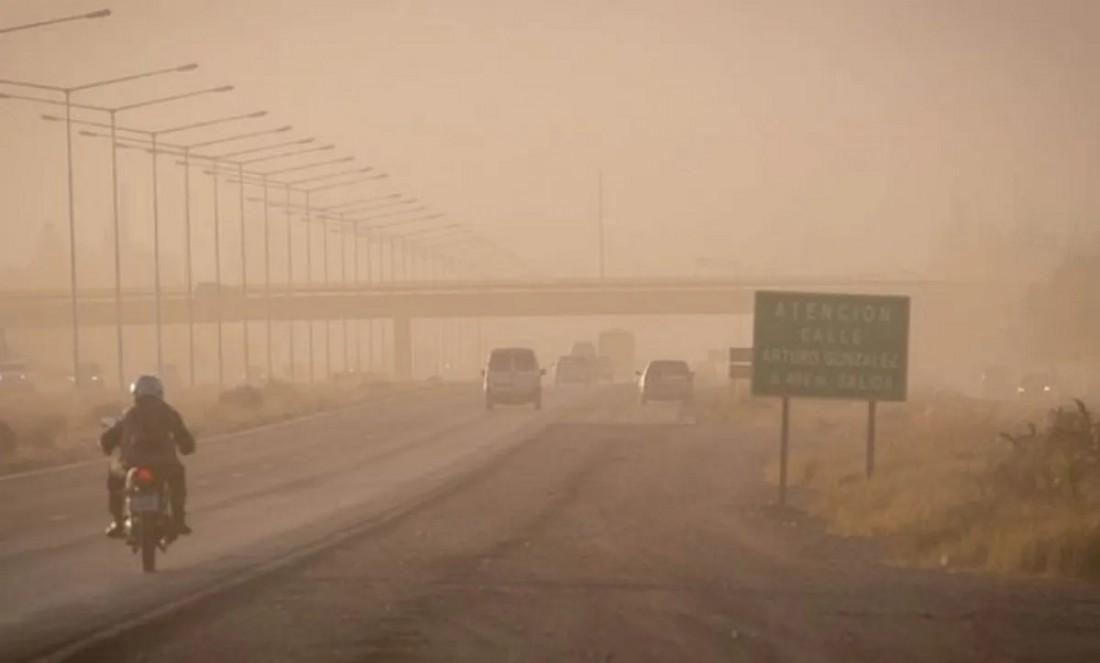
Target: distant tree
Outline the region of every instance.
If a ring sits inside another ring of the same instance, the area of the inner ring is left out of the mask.
[[[1023,307],[1027,346],[1034,359],[1052,362],[1097,362],[1100,358],[1100,251],[1087,254],[1078,254],[1066,257],[1054,270],[1048,280],[1031,288]]]

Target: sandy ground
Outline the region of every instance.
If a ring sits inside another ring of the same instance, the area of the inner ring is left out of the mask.
[[[169,620],[86,652],[75,660],[190,661],[1100,661],[1100,591],[1087,585],[1040,579],[1017,579],[892,568],[868,542],[833,538],[809,518],[769,507],[773,490],[762,482],[762,469],[774,451],[774,431],[743,426],[722,429],[680,424],[675,408],[658,405],[640,409],[625,392],[615,405],[594,414],[556,423],[491,461],[479,472],[400,519],[248,587],[203,603]]]

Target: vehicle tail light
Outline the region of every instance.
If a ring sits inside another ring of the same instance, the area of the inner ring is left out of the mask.
[[[138,469],[135,475],[135,482],[142,485],[152,485],[155,481],[155,474],[151,469],[143,467]]]

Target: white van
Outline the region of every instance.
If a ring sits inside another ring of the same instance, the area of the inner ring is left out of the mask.
[[[540,368],[534,351],[528,348],[498,348],[491,351],[486,368],[483,372],[484,380],[483,385],[486,409],[491,409],[497,404],[517,404],[532,403],[536,409],[541,409],[542,401],[541,377],[546,373]]]

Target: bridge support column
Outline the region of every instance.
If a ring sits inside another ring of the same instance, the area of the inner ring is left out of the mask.
[[[393,330],[394,334],[393,343],[395,375],[396,380],[408,380],[412,378],[412,328],[411,319],[407,317],[394,317],[393,322]]]

